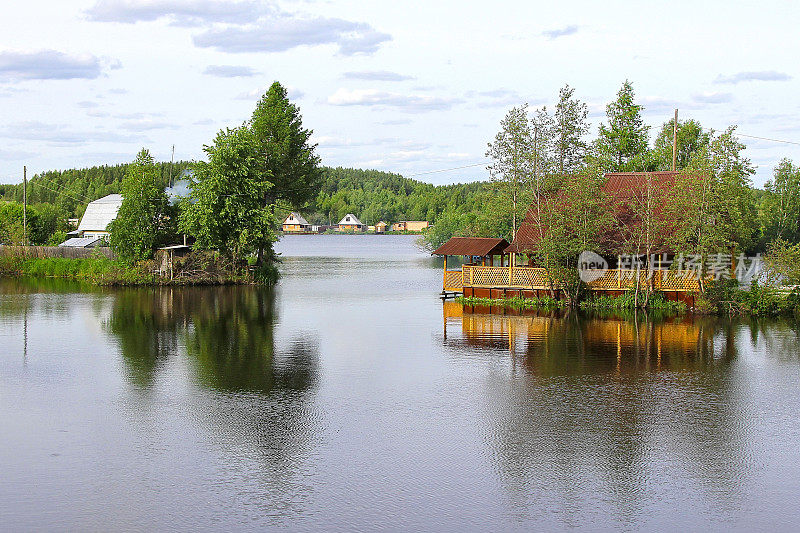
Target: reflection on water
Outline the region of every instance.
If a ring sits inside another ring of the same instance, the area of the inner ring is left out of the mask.
[[[560,311],[527,311],[499,310],[503,315],[486,308],[459,305],[455,302],[443,302],[445,344],[454,347],[490,347],[507,349],[528,371],[543,376],[569,374],[671,370],[688,370],[723,364],[735,357],[737,348],[732,332],[733,322],[715,318],[690,315],[660,318],[645,314],[634,314],[624,317],[609,315],[602,316]]]
[[[0,280],[0,421],[0,515],[11,530],[240,530],[559,530],[567,528],[617,530],[795,529],[800,517],[795,501],[800,489],[800,333],[796,321],[540,313],[462,307],[438,300],[442,265],[414,249],[413,237],[300,236],[280,241],[283,277],[274,291],[255,287],[101,289],[53,280]]]
[[[154,290],[128,290],[117,293],[106,327],[119,344],[119,348],[134,383],[143,386],[151,385],[158,370],[182,345],[193,364],[200,382],[215,389],[269,393],[274,390],[306,390],[312,386],[316,375],[317,344],[315,340],[302,337],[293,340],[290,347],[282,353],[276,352],[274,332],[276,318],[274,290],[262,287],[224,287],[195,289],[177,288],[162,288]]]
[[[624,522],[635,523],[654,502],[647,498],[650,489],[662,474],[663,463],[680,466],[673,482],[699,487],[702,498],[720,509],[736,509],[753,465],[750,434],[754,421],[749,418],[741,384],[725,372],[739,358],[735,323],[729,320],[689,316],[655,320],[645,315],[624,318],[598,318],[575,313],[537,312],[494,314],[446,301],[443,306],[445,346],[459,354],[466,348],[474,354],[486,348],[507,351],[512,363],[510,379],[494,376],[487,383],[486,440],[498,472],[517,507],[528,511],[544,508],[559,513],[566,524],[576,525],[593,510],[585,507],[585,492],[608,493],[609,503]],[[793,342],[794,354],[800,344],[796,333],[789,337],[778,335],[782,342]],[[555,496],[535,490],[543,486],[558,489],[557,501],[550,501]],[[765,333],[759,328],[753,329],[754,338]],[[767,343],[775,342],[774,333],[765,337]],[[680,499],[681,495],[666,495],[661,497]]]

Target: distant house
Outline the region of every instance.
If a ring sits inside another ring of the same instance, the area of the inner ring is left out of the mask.
[[[374,230],[376,234],[381,234],[386,232],[388,228],[389,227],[387,223],[383,221],[381,221],[375,225],[375,229]]]
[[[429,227],[429,222],[425,221],[400,221],[392,224],[392,231],[421,231]]]
[[[282,229],[285,233],[289,233],[306,232],[311,231],[311,225],[298,213],[292,211],[283,222]]]
[[[367,227],[354,215],[349,213],[339,221],[338,228],[339,231],[362,231]]]
[[[116,217],[122,202],[122,196],[119,194],[111,194],[89,203],[80,222],[77,229],[67,234],[69,237],[90,238],[94,237],[103,238],[107,238],[109,234],[108,226]]]

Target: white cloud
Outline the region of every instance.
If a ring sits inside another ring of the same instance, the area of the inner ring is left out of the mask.
[[[269,4],[252,0],[246,1],[190,0],[101,0],[84,12],[86,16],[91,21],[127,23],[146,22],[166,18],[176,25],[197,25],[207,23],[233,23],[246,24],[266,12],[274,10]]]
[[[209,65],[204,69],[203,73],[207,75],[226,78],[237,77],[250,77],[255,76],[258,72],[252,68],[247,66],[219,65]]]
[[[74,79],[96,79],[103,73],[104,63],[100,58],[89,54],[77,55],[71,55],[55,50],[41,50],[39,51],[6,51],[0,52],[0,81],[4,78],[17,80]],[[107,66],[111,68],[117,68],[118,62],[113,62]]]
[[[298,17],[282,13],[280,16],[260,20],[256,23],[244,26],[231,26],[220,28],[211,28],[194,36],[193,41],[196,46],[231,53],[282,52],[296,47],[332,44],[338,45],[342,55],[370,54],[375,52],[380,44],[392,38],[387,34],[378,32],[368,25],[336,18],[314,17]]]
[[[579,28],[577,25],[569,25],[562,28],[542,31],[542,35],[546,37],[550,40],[556,39],[560,37],[572,35],[578,32]]]
[[[725,76],[720,74],[713,82],[717,84],[736,84],[748,81],[788,81],[792,79],[792,77],[785,73],[774,71],[748,71],[744,72],[740,72],[730,75]]]
[[[21,140],[48,142],[60,145],[82,145],[90,143],[106,142],[111,143],[117,142],[124,143],[143,140],[140,135],[119,134],[113,131],[93,130],[74,130],[67,126],[59,124],[47,124],[36,121],[27,121],[8,124],[0,128],[0,137]]]
[[[346,79],[350,79],[374,81],[401,81],[414,79],[413,77],[393,72],[380,70],[382,71],[371,71],[349,72],[345,72],[342,76]]]
[[[707,92],[699,94],[693,94],[692,99],[696,102],[704,104],[713,104],[726,103],[732,101],[733,97],[731,93]]]
[[[379,106],[395,108],[407,112],[420,112],[450,109],[455,104],[462,102],[459,98],[444,98],[425,95],[407,95],[398,93],[379,91],[371,89],[362,89],[350,90],[341,88],[327,99],[329,104],[339,106]]]

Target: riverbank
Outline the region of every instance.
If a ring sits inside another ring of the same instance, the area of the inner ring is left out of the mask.
[[[161,276],[154,260],[130,264],[117,259],[100,256],[79,259],[73,258],[37,258],[14,256],[0,257],[0,277],[56,278],[80,281],[101,286],[165,286],[250,284],[255,282],[253,276],[246,270],[236,270],[214,254],[202,253],[195,253],[183,258],[176,258],[171,276]]]
[[[796,289],[789,291],[754,283],[746,290],[727,284],[712,284],[705,293],[698,295],[695,306],[691,308],[681,301],[668,300],[662,293],[657,292],[651,295],[645,310],[678,314],[688,312],[705,315],[800,316],[800,290]],[[463,305],[549,310],[568,307],[565,301],[549,297],[535,298],[483,298],[458,296],[455,301]],[[594,295],[580,302],[578,306],[582,311],[632,311],[638,308],[632,291],[619,296]],[[638,300],[640,309],[643,296],[640,294]]]

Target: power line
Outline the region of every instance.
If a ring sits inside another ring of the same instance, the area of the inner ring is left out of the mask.
[[[800,142],[783,140],[779,139],[770,138],[748,135],[739,133],[735,133],[736,136],[769,141],[788,144],[796,145],[800,146]]]
[[[478,163],[444,169],[440,169],[418,173],[404,176],[408,178],[418,176],[431,174],[445,172],[462,169],[475,167],[479,166],[483,166],[487,164],[487,162],[481,162],[483,163]]]

